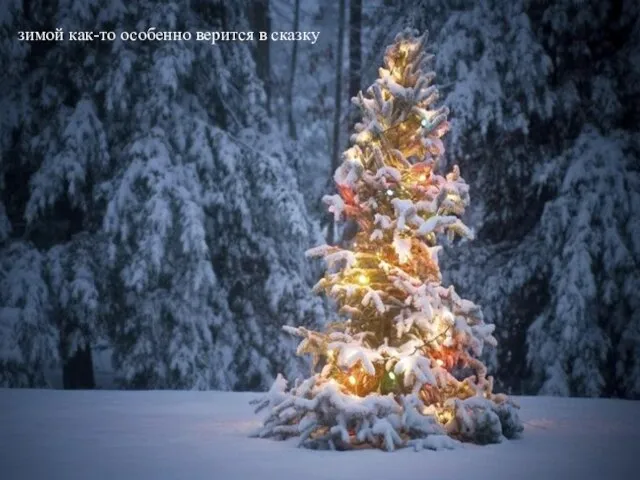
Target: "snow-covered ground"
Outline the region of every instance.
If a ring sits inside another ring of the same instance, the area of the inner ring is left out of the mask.
[[[640,463],[640,402],[616,400],[533,397],[518,398],[526,430],[522,439],[489,446],[466,445],[453,451],[415,451],[406,449],[390,453],[370,450],[345,452],[315,451],[297,448],[294,440],[285,442],[248,438],[248,433],[260,423],[248,402],[258,395],[246,393],[152,391],[98,391],[76,392],[49,390],[0,390],[0,478],[7,480],[55,479],[120,480],[209,479],[269,479],[288,480],[341,479],[394,480],[415,479],[518,480],[568,480],[637,478],[637,471],[631,467]]]

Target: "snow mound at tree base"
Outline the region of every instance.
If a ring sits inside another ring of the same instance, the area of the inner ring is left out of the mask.
[[[500,403],[480,396],[449,400],[451,416],[446,422],[439,422],[436,416],[444,411],[425,407],[416,394],[404,395],[391,395],[371,394],[361,397],[344,393],[337,382],[332,380],[326,381],[316,374],[287,392],[285,379],[279,375],[267,395],[254,402],[258,412],[268,407],[269,413],[262,427],[252,434],[257,437],[271,437],[282,441],[293,436],[300,436],[299,445],[314,449],[347,450],[369,446],[389,451],[412,445],[417,451],[425,448],[433,450],[454,448],[457,443],[454,439],[481,444],[498,443],[505,438],[517,438],[523,429],[515,404],[507,399]]]

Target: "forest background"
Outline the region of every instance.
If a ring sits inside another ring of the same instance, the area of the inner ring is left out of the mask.
[[[472,202],[464,220],[478,235],[473,242],[448,246],[441,261],[446,284],[453,283],[461,295],[481,305],[488,323],[495,323],[499,347],[485,357],[500,389],[515,394],[640,397],[640,4],[633,1],[547,0],[338,0],[141,1],[132,6],[115,0],[3,0],[0,22],[0,128],[0,385],[19,387],[265,390],[279,371],[289,378],[305,374],[308,366],[294,355],[296,341],[281,330],[281,325],[321,326],[333,316],[331,305],[310,291],[322,268],[303,256],[307,248],[348,234],[343,225],[332,226],[320,198],[334,191],[332,175],[348,142],[357,113],[348,100],[375,79],[385,46],[406,26],[429,31],[442,102],[451,109],[445,168],[457,163],[470,186]],[[67,31],[271,31],[320,31],[319,41],[221,42],[19,42],[18,31],[52,31],[59,27]]]

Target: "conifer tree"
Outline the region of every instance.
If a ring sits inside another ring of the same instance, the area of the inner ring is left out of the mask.
[[[343,163],[334,173],[339,193],[323,198],[336,219],[357,221],[358,232],[349,246],[319,246],[308,251],[308,257],[323,257],[329,269],[315,287],[336,301],[340,318],[323,333],[288,326],[284,329],[303,338],[297,353],[312,355],[317,373],[288,390],[286,380],[280,375],[268,395],[257,402],[258,410],[272,408],[256,435],[281,439],[300,434],[302,446],[345,449],[366,445],[392,450],[406,445],[432,449],[452,447],[456,440],[489,443],[515,437],[523,430],[515,404],[503,394],[493,394],[493,379],[479,358],[485,345],[495,346],[494,325],[484,323],[481,309],[471,301],[460,298],[452,287],[442,287],[437,255],[441,247],[437,243],[442,236],[472,238],[474,233],[459,220],[469,202],[469,190],[456,165],[445,177],[437,172],[444,149],[441,138],[448,129],[446,106],[436,107],[438,93],[429,64],[433,57],[424,51],[428,35],[405,29],[385,51],[384,67],[379,70],[379,79],[365,92],[352,100],[363,114],[351,139],[353,145],[343,153]]]
[[[283,363],[295,349],[295,340],[280,328],[283,324],[313,326],[324,322],[324,302],[308,289],[317,275],[303,253],[319,241],[322,233],[307,211],[290,161],[295,147],[278,129],[266,110],[266,98],[247,42],[226,42],[217,46],[195,41],[165,41],[61,42],[19,41],[18,31],[101,31],[107,29],[120,33],[148,30],[193,32],[207,28],[246,31],[247,2],[191,2],[186,9],[174,0],[144,0],[133,5],[98,2],[11,1],[0,13],[0,63],[13,66],[0,76],[0,223],[0,386],[56,387],[58,370],[64,368],[63,387],[86,387],[94,382],[92,368],[110,383],[126,388],[260,390],[269,386],[278,371],[294,376],[307,367],[303,361]],[[101,351],[94,365],[90,353]]]

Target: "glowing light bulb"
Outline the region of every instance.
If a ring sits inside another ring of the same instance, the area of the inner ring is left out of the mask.
[[[437,358],[436,363],[439,367],[441,367],[445,364],[444,363],[441,359],[438,359]]]
[[[396,376],[395,376],[394,372],[389,372],[389,374],[388,375],[391,380],[395,380]]]
[[[419,181],[423,182],[426,181],[426,177],[427,178],[425,174],[422,174],[421,176],[420,174]]]
[[[369,283],[369,279],[366,275],[362,274],[358,276],[358,282],[363,285],[367,285]]]
[[[356,378],[352,375],[348,377],[348,380],[351,385],[355,385],[356,383]]]

